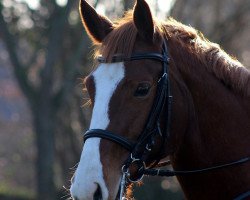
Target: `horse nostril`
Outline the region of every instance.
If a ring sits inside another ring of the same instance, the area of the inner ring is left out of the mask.
[[[97,184],[97,188],[94,194],[94,198],[92,199],[97,200],[102,200],[102,193],[100,185],[96,183]]]

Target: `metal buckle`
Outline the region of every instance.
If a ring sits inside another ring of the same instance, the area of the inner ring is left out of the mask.
[[[119,200],[127,200],[126,196],[125,198],[124,195],[124,194],[126,190],[126,180],[128,172],[128,170],[125,165],[123,165],[122,170],[122,177],[120,185],[120,189]]]
[[[136,179],[132,179],[131,176],[131,169],[134,165],[136,167],[137,165],[136,173],[137,171],[137,176],[138,174],[142,169],[143,172],[146,167],[145,162],[140,159],[134,158],[132,154],[131,153],[131,158],[132,160],[130,164],[127,168],[127,178],[130,182],[135,183],[141,181],[144,176],[144,174],[143,173],[139,174],[139,175]]]
[[[158,84],[163,78],[167,77],[167,73],[165,71],[160,78],[159,77]]]
[[[146,150],[149,152],[152,151],[151,145],[148,143],[146,146]]]

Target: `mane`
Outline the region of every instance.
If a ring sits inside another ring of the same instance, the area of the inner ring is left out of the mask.
[[[191,60],[197,59],[196,60],[200,66],[204,66],[208,72],[212,73],[216,77],[220,80],[226,85],[236,91],[246,96],[250,96],[250,71],[244,66],[235,58],[228,55],[225,51],[221,49],[219,45],[211,42],[203,36],[200,32],[193,28],[189,26],[184,25],[170,18],[170,19],[162,24],[163,30],[167,36],[175,40],[179,45],[175,45],[185,58],[190,54],[188,57],[194,57]],[[189,62],[189,58],[187,62]]]
[[[172,39],[178,42],[178,49],[183,48],[194,56],[200,66],[205,66],[206,70],[211,73],[228,86],[246,96],[250,96],[250,71],[234,58],[230,56],[221,49],[219,45],[211,42],[205,38],[202,34],[192,27],[184,25],[169,17],[165,22],[154,19],[155,29],[155,35],[159,35],[163,38]],[[101,45],[97,47],[95,53],[98,54],[102,54],[109,62],[114,54],[121,54],[128,58],[131,54],[136,40],[137,30],[133,22],[133,16],[131,11],[129,11],[120,19],[114,23],[114,30],[106,37]],[[183,49],[181,52],[185,53]]]
[[[121,54],[126,57],[129,57],[132,53],[137,34],[137,30],[133,22],[133,18],[132,11],[128,11],[124,16],[124,17],[114,22],[114,26],[113,24],[114,29],[108,34],[104,40],[101,45],[96,48],[95,55],[100,55],[100,54],[106,58],[109,63],[115,54]]]

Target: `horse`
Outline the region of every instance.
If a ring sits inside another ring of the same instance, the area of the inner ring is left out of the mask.
[[[89,129],[84,135],[84,145],[79,164],[72,179],[70,191],[73,200],[103,200],[124,199],[128,185],[141,179],[143,175],[176,175],[186,198],[190,200],[209,200],[250,199],[250,72],[246,67],[223,51],[219,45],[211,42],[195,29],[180,23],[171,18],[161,21],[153,17],[149,7],[145,0],[137,0],[133,9],[120,19],[113,23],[106,17],[99,14],[85,0],[81,0],[79,5],[80,15],[84,26],[89,36],[96,46],[95,57],[99,63],[95,69],[85,78],[85,82],[92,106],[93,111]],[[174,171],[158,169],[165,163],[160,161],[168,157]]]

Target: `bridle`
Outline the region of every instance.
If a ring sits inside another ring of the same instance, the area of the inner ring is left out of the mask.
[[[155,159],[150,167],[147,168],[145,163],[144,156],[150,152],[154,145],[152,142],[153,138],[157,135],[161,137],[161,150],[168,141],[170,136],[170,123],[172,102],[172,98],[170,89],[169,72],[169,59],[166,41],[163,39],[162,53],[138,53],[132,54],[130,58],[119,56],[112,57],[111,63],[118,62],[131,61],[149,59],[161,62],[162,64],[162,72],[157,84],[157,89],[155,98],[145,126],[142,132],[137,139],[136,143],[131,141],[124,137],[106,130],[100,129],[89,129],[84,135],[84,142],[90,138],[96,137],[109,140],[118,144],[130,152],[130,157],[127,159],[122,167],[122,177],[120,187],[120,200],[123,198],[127,183],[140,181],[144,175],[161,176],[167,176],[184,175],[200,173],[219,169],[243,163],[250,161],[250,157],[245,158],[225,164],[202,169],[186,171],[177,171],[161,169],[155,169],[170,164],[170,162],[160,162],[160,158]],[[160,126],[160,120],[163,115],[165,115],[166,122],[163,130]],[[136,178],[132,178],[130,172],[131,166],[136,167]],[[107,59],[99,55],[98,60],[101,63],[108,63]],[[164,108],[167,108],[167,113],[164,113]]]
[[[162,49],[162,53],[137,53],[128,58],[124,58],[120,56],[114,56],[111,62],[118,62],[127,61],[142,60],[149,59],[158,61],[162,63],[162,73],[158,81],[156,94],[150,113],[148,117],[147,122],[142,132],[135,143],[130,141],[126,138],[119,135],[106,130],[98,129],[92,129],[87,131],[84,135],[84,142],[90,138],[97,137],[109,140],[116,143],[120,145],[131,153],[129,158],[125,162],[122,168],[123,176],[124,178],[128,178],[132,181],[136,181],[140,180],[143,176],[142,169],[145,169],[145,163],[142,159],[143,155],[147,152],[151,151],[152,147],[152,139],[155,135],[159,135],[162,139],[162,145],[168,140],[169,136],[170,117],[171,113],[171,107],[172,97],[170,93],[169,75],[168,71],[169,59],[167,49],[166,41],[164,39]],[[131,180],[129,174],[129,167],[132,165],[136,165],[138,169],[137,171],[139,175],[135,180]],[[167,106],[166,124],[163,131],[161,128],[160,125],[160,119],[163,114],[163,108]],[[101,63],[107,63],[107,60],[100,55],[97,60]],[[154,165],[157,165],[160,159],[154,160]],[[124,192],[120,192],[122,197],[123,193]]]

